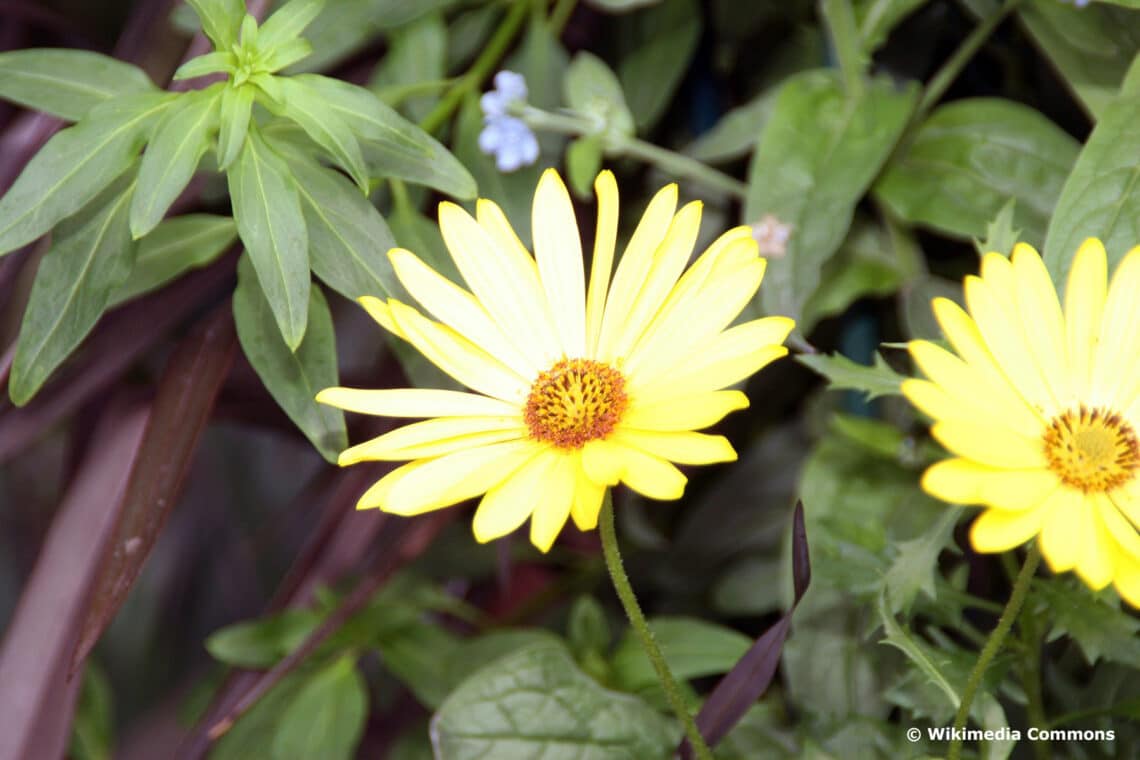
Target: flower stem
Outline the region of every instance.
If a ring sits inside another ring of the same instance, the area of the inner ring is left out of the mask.
[[[677,683],[670,670],[641,609],[623,566],[615,531],[611,492],[607,488],[600,515],[599,526],[604,558],[616,592],[633,627],[640,639],[642,646],[654,668],[671,708],[680,721],[697,757],[701,760],[712,760],[712,755],[685,703]]]
[[[1023,565],[1015,581],[1008,601],[1000,617],[996,626],[987,640],[970,674],[955,717],[953,736],[959,736],[966,727],[972,703],[990,663],[1000,651],[1025,600],[1032,579],[1040,562],[1041,557],[1039,548],[1035,542],[1030,547]],[[947,756],[948,760],[960,760],[962,747],[962,738],[953,738],[949,746]]]
[[[1021,614],[1020,629],[1022,648],[1022,657],[1020,671],[1023,685],[1027,698],[1027,715],[1030,725],[1045,729],[1048,725],[1042,694],[1041,671],[1041,642],[1043,634],[1042,620],[1031,608],[1026,607]],[[1036,760],[1049,760],[1051,754],[1048,741],[1040,740],[1032,742]]]

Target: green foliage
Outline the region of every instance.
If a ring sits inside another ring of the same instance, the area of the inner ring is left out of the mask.
[[[87,51],[64,49],[32,49],[0,52],[0,98],[71,121],[79,121],[95,106],[125,95],[153,92],[155,87],[145,72],[135,66],[101,55]]]
[[[650,128],[659,120],[681,80],[696,49],[701,30],[699,8],[695,0],[664,0],[655,5],[625,18],[620,33],[624,54],[617,69],[626,98],[638,129],[643,130]]]
[[[367,688],[351,657],[344,656],[310,677],[291,699],[285,708],[272,746],[273,760],[301,760],[311,758],[334,760],[348,760],[355,756],[356,746],[363,732],[367,711]]]
[[[864,392],[868,400],[883,396],[900,394],[899,385],[904,378],[889,367],[880,354],[876,354],[873,366],[860,365],[841,355],[808,354],[797,357],[798,361],[828,379],[830,389],[837,390],[849,389]]]
[[[188,214],[163,221],[139,243],[134,264],[126,281],[119,286],[112,297],[109,305],[114,306],[147,292],[156,290],[185,272],[209,264],[224,252],[237,239],[237,230],[231,217],[206,214]]]
[[[696,619],[676,617],[650,619],[649,624],[672,672],[679,680],[726,673],[749,648],[751,640],[737,631]],[[618,643],[612,658],[612,683],[623,690],[636,693],[648,689],[659,688],[652,665],[646,656],[634,631],[630,629]]]
[[[1140,669],[1140,641],[1137,637],[1140,624],[1135,618],[1121,614],[1117,603],[1096,596],[1083,587],[1075,586],[1070,578],[1052,577],[1035,580],[1028,604],[1043,604],[1047,609],[1053,625],[1048,637],[1051,641],[1067,635],[1078,647],[1091,665],[1101,659],[1122,664],[1134,669]]]
[[[75,715],[72,740],[69,755],[77,760],[111,760],[114,746],[113,697],[112,687],[104,670],[96,662],[90,662],[84,670]]]

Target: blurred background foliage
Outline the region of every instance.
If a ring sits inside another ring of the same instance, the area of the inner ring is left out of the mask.
[[[1008,251],[1019,238],[1040,246],[1056,276],[1085,235],[1104,237],[1114,261],[1137,240],[1140,99],[1128,67],[1140,46],[1140,11],[1124,0],[1081,7],[1055,0],[556,0],[328,1],[304,33],[313,52],[284,73],[316,72],[361,86],[439,143],[437,174],[360,143],[370,202],[325,203],[348,178],[303,159],[328,155],[259,112],[267,135],[300,146],[284,175],[301,189],[315,283],[307,314],[285,318],[237,248],[230,199],[212,153],[174,204],[175,215],[139,243],[132,275],[77,321],[51,367],[0,404],[0,621],[8,631],[0,664],[0,757],[426,758],[441,757],[665,757],[681,736],[610,592],[595,537],[571,529],[545,557],[521,540],[475,545],[459,509],[411,521],[351,509],[383,465],[338,472],[320,456],[382,429],[383,422],[316,412],[310,381],[375,387],[446,382],[397,342],[388,343],[349,297],[394,286],[382,253],[395,242],[446,268],[433,208],[445,196],[494,198],[528,241],[531,197],[541,169],[558,166],[580,192],[602,164],[619,174],[624,236],[659,185],[680,179],[682,196],[706,201],[701,245],[732,225],[774,217],[791,228],[786,249],[774,252],[756,311],[795,315],[798,358],[781,361],[746,385],[753,406],[719,426],[741,454],[739,463],[694,472],[684,500],[664,505],[619,492],[616,510],[632,576],[672,666],[696,704],[792,603],[790,506],[804,500],[813,585],[798,607],[774,685],[717,747],[717,758],[900,757],[943,752],[943,745],[907,742],[905,728],[949,725],[974,658],[1008,594],[1013,557],[974,556],[965,543],[968,511],[935,503],[917,487],[921,469],[940,455],[920,420],[894,395],[909,366],[892,343],[936,335],[929,298],[960,298],[960,277],[976,270],[978,249]],[[1095,596],[1070,577],[1036,579],[1013,645],[991,671],[972,718],[985,727],[1113,728],[1116,742],[981,745],[977,756],[1135,757],[1140,627],[1110,591]],[[69,47],[117,56],[164,85],[180,62],[209,50],[192,9],[171,0],[0,2],[0,50]],[[506,175],[479,148],[479,94],[503,67],[525,75],[533,108],[581,121],[539,130],[539,162]],[[52,262],[47,244],[24,241],[0,261],[0,377],[13,383],[15,346]],[[7,188],[60,122],[0,101],[0,188]],[[364,270],[318,264],[327,250],[361,251]],[[0,56],[0,77],[14,77],[19,60]],[[579,192],[580,218],[593,219],[591,194]],[[52,282],[64,290],[74,279],[65,265]]]

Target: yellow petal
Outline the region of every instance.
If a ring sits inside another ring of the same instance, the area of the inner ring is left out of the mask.
[[[359,499],[356,505],[356,510],[381,508],[388,501],[388,495],[395,484],[409,474],[424,465],[431,460],[419,460],[402,465],[392,470],[370,487]]]
[[[598,174],[594,184],[597,201],[597,217],[594,249],[591,266],[586,308],[587,336],[587,356],[596,356],[615,251],[619,214],[619,196],[614,175],[608,169]]]
[[[532,210],[532,226],[537,264],[541,282],[554,319],[563,352],[569,357],[585,356],[585,313],[584,268],[580,237],[572,203],[565,185],[555,169],[547,169],[540,179],[534,198]]]
[[[559,452],[556,456],[556,462],[544,481],[539,502],[531,517],[530,535],[531,543],[544,553],[548,552],[557,537],[565,525],[570,514],[575,497],[575,474],[578,469],[577,456]]]
[[[698,430],[717,423],[728,413],[749,407],[749,400],[744,393],[734,390],[727,390],[669,398],[649,404],[642,404],[635,397],[622,418],[622,426],[644,430],[666,431]]]
[[[492,416],[506,416],[520,414],[520,407],[494,398],[459,391],[415,388],[405,389],[358,389],[333,387],[324,389],[317,394],[316,401],[348,411],[380,416],[399,417]]]
[[[1044,514],[1042,509],[1034,509],[1019,511],[988,509],[981,514],[972,525],[970,532],[971,543],[975,550],[982,553],[994,553],[1003,552],[1025,543],[1039,532]]]
[[[544,484],[558,458],[558,454],[548,449],[534,456],[486,494],[477,508],[472,525],[476,540],[483,543],[511,533],[523,524],[546,495]]]
[[[1019,243],[1014,249],[1011,260],[1016,290],[1016,299],[1029,350],[1058,403],[1066,408],[1076,402],[1070,376],[1064,323],[1056,291],[1049,274],[1038,252],[1027,244]]]
[[[341,452],[338,462],[341,467],[364,461],[382,461],[430,458],[444,455],[464,448],[526,437],[527,429],[520,416],[508,417],[447,417],[426,420],[401,427]]]
[[[574,471],[575,478],[574,497],[571,507],[571,517],[579,530],[586,531],[596,528],[606,488],[593,482],[586,473],[579,457],[577,466]]]
[[[615,442],[677,463],[699,465],[737,460],[737,454],[727,439],[718,435],[710,435],[688,431],[666,432],[653,432],[621,428],[613,434]]]
[[[1122,555],[1117,561],[1114,577],[1114,587],[1123,599],[1134,608],[1140,609],[1140,562]]]
[[[1094,361],[1091,404],[1111,407],[1126,406],[1135,398],[1138,381],[1134,369],[1136,358],[1140,351],[1140,291],[1140,248],[1133,248],[1122,260],[1113,274],[1105,302]]]
[[[1082,530],[1079,536],[1078,554],[1075,569],[1078,576],[1094,590],[1101,590],[1113,580],[1115,548],[1098,513],[1090,508],[1088,512],[1089,518],[1083,521]]]
[[[622,481],[632,489],[650,498],[661,500],[677,500],[683,495],[686,478],[675,466],[663,459],[640,451],[636,449],[618,446],[619,456],[621,460]]]
[[[1116,499],[1112,498],[1110,494],[1093,494],[1092,502],[1109,535],[1120,550],[1134,558],[1140,561],[1140,537],[1135,526],[1125,517],[1115,504]]]
[[[370,316],[388,332],[406,340],[407,338],[398,327],[392,317],[390,309],[387,303],[373,296],[362,296],[357,300]]]
[[[446,507],[481,494],[501,483],[520,467],[539,453],[541,449],[533,441],[521,440],[493,444],[463,450],[428,461],[403,477],[392,486],[386,502],[380,506],[384,511],[407,516]]]
[[[682,366],[675,368],[675,374],[664,373],[645,386],[632,388],[631,392],[642,403],[649,404],[673,397],[699,394],[725,388],[754,374],[771,362],[786,355],[788,351],[784,346],[766,346],[754,348],[747,353],[738,353],[742,348],[738,339],[739,335],[732,332],[738,328],[731,328],[713,340],[707,349]]]
[[[1086,523],[1090,520],[1088,505],[1084,497],[1080,492],[1067,488],[1056,490],[1045,508],[1045,516],[1041,532],[1040,545],[1042,553],[1052,571],[1056,573],[1064,572],[1074,568],[1078,560],[1081,536]]]
[[[1097,238],[1088,238],[1078,249],[1069,273],[1065,297],[1065,318],[1069,364],[1075,395],[1079,398],[1090,398],[1092,390],[1092,366],[1107,289],[1107,267],[1106,252],[1102,243]]]
[[[1019,511],[1039,506],[1060,488],[1059,479],[1048,469],[1004,469],[992,467],[966,459],[956,458],[941,461],[928,468],[921,479],[922,487],[928,493],[947,502],[966,505],[978,504],[998,509]]]
[[[931,429],[933,436],[948,449],[958,455],[993,467],[1015,469],[1043,469],[1047,466],[1041,441],[1027,437],[1001,426],[992,426],[983,421],[952,419],[937,422]]]
[[[581,453],[583,470],[592,482],[600,486],[614,486],[621,480],[623,463],[620,457],[621,449],[609,439],[597,439],[589,442],[582,448]]]

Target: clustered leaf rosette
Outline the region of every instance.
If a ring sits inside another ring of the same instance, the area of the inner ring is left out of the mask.
[[[596,177],[597,228],[588,288],[579,233],[570,197],[557,171],[543,173],[533,203],[534,256],[524,247],[497,204],[479,199],[475,217],[451,202],[439,205],[441,235],[470,291],[448,280],[407,249],[388,253],[400,282],[431,317],[397,300],[366,297],[359,301],[385,329],[404,339],[472,392],[426,389],[325,389],[317,401],[351,411],[394,417],[426,418],[345,450],[338,459],[342,466],[366,460],[410,461],[381,479],[362,496],[357,507],[413,516],[482,495],[472,526],[477,540],[485,542],[510,533],[530,519],[530,540],[547,552],[569,518],[583,531],[596,527],[606,488],[622,483],[653,499],[678,499],[687,479],[675,465],[733,461],[737,454],[725,437],[696,432],[749,405],[744,392],[726,389],[788,352],[782,343],[794,325],[790,318],[772,316],[729,326],[755,296],[767,267],[747,226],[726,231],[686,270],[698,234],[702,205],[694,201],[677,210],[678,187],[669,184],[653,198],[614,269],[619,193],[610,171]]]
[[[981,275],[965,278],[966,311],[947,298],[933,301],[935,315],[953,351],[927,341],[911,341],[909,352],[929,380],[907,380],[901,385],[905,397],[935,420],[931,433],[956,457],[933,464],[921,480],[925,491],[947,502],[982,505],[985,509],[970,529],[971,543],[979,552],[1001,552],[1035,539],[1053,572],[1073,571],[1095,591],[1112,584],[1129,605],[1140,607],[1140,452],[1140,375],[1137,371],[1140,344],[1140,246],[1123,258],[1108,285],[1106,252],[1100,240],[1087,239],[1075,254],[1065,294],[1064,311],[1041,257],[1030,245],[1017,244],[1010,259],[992,252],[983,257]]]

